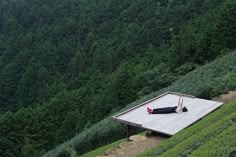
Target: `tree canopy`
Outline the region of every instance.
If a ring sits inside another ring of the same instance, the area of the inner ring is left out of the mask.
[[[207,63],[231,49],[235,49],[236,33],[236,3],[232,0],[194,0],[190,1],[182,0],[177,1],[165,0],[125,0],[121,1],[113,0],[56,0],[52,1],[42,0],[1,0],[0,5],[0,123],[0,156],[17,157],[37,156],[44,153],[50,149],[74,136],[86,128],[97,122],[116,110],[144,95],[168,86],[173,81],[202,65]]]

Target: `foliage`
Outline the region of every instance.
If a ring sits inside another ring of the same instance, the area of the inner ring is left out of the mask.
[[[92,157],[101,155],[105,154],[103,153],[110,148],[112,148],[118,146],[118,144],[119,144],[124,141],[126,140],[123,139],[121,140],[119,140],[110,144],[104,146],[90,152],[82,155],[79,157]]]
[[[217,81],[215,82],[217,83],[214,83],[215,88],[213,89],[212,90],[210,94],[211,97],[216,96],[220,94],[226,93],[228,91],[235,90],[236,88],[236,73],[227,73],[227,74]]]
[[[0,51],[0,79],[1,95],[0,99],[1,107],[3,111],[9,110],[13,111],[23,106],[28,106],[35,103],[41,103],[49,101],[49,99],[64,89],[77,89],[82,87],[89,79],[91,74],[96,72],[104,74],[104,78],[114,72],[120,73],[116,70],[128,63],[135,67],[135,63],[141,65],[145,62],[149,63],[144,70],[152,70],[153,66],[157,67],[164,61],[168,60],[166,65],[168,70],[168,80],[164,82],[160,81],[161,85],[159,89],[172,81],[173,76],[186,73],[196,68],[196,64],[203,64],[217,57],[221,49],[233,49],[235,39],[234,2],[229,0],[222,6],[223,0],[216,0],[209,2],[205,0],[187,2],[183,0],[178,2],[168,1],[143,1],[145,0],[117,2],[113,0],[104,0],[97,2],[90,3],[85,0],[79,1],[66,1],[60,0],[49,2],[24,1],[3,1],[1,7],[0,43],[2,44]],[[218,31],[225,31],[220,37]],[[232,29],[227,28],[229,22]],[[215,27],[210,27],[216,23]],[[221,40],[226,42],[219,43]],[[8,8],[11,12],[7,12]],[[176,71],[177,67],[181,67]]]
[[[219,93],[218,89],[223,87],[224,91],[235,88],[234,79],[235,65],[233,52],[227,59],[218,59],[220,67],[215,63],[212,64],[216,67],[201,68],[203,72],[198,71],[182,77],[182,76],[207,63],[235,49],[235,2],[231,0],[194,0],[190,1],[182,0],[176,1],[158,0],[125,0],[121,1],[113,0],[56,0],[52,1],[40,0],[1,0],[0,5],[0,129],[0,145],[4,145],[0,156],[26,156],[30,154],[37,156],[43,154],[63,142],[77,135],[79,139],[68,150],[60,151],[63,155],[76,151],[82,153],[113,140],[111,130],[121,129],[117,126],[110,127],[109,119],[105,128],[110,131],[97,133],[86,131],[96,123],[135,100],[153,92],[159,91],[142,99],[142,101],[168,90],[178,91],[204,97],[209,97]],[[87,147],[80,142],[85,141],[91,141],[91,147]],[[91,135],[87,140],[84,131]],[[119,138],[123,135],[118,134],[113,138]],[[178,79],[171,87],[165,88]],[[197,87],[191,86],[194,81]],[[104,137],[104,141],[97,140]],[[223,78],[219,75],[228,75]],[[223,85],[218,84],[223,81]]]
[[[182,77],[178,80],[172,83],[172,85],[166,88],[160,90],[156,92],[145,96],[139,99],[123,108],[120,112],[127,109],[137,105],[152,98],[161,94],[169,90],[171,91],[182,92],[188,94],[192,94],[196,96],[199,96],[207,90],[212,93],[217,94],[221,93],[221,90],[216,93],[214,89],[218,88],[214,85],[222,82],[220,81],[223,80],[226,74],[233,77],[236,72],[235,66],[236,56],[236,52],[232,52],[227,55],[217,59],[215,61],[197,69]],[[111,121],[109,117],[89,128],[85,129],[84,131],[76,136],[70,141],[60,146],[44,155],[44,157],[49,157],[57,156],[57,152],[73,145],[77,152],[79,154],[83,153],[105,144],[116,139],[124,137],[122,133],[123,131],[120,126]],[[212,114],[205,118],[204,121],[201,121],[188,129],[182,131],[181,135],[172,137],[170,141],[165,145],[164,143],[154,150],[156,150],[154,154],[156,153],[160,154],[164,152],[173,147],[182,141],[187,137],[193,135],[207,127],[215,123],[226,116],[233,112],[234,112],[235,105],[234,103],[230,105],[224,105],[230,107],[224,107],[220,110],[216,112],[214,117]],[[99,139],[100,145],[95,144]],[[90,143],[89,147],[85,147],[87,143]]]
[[[235,151],[235,144],[236,144],[234,139],[236,139],[235,134],[236,129],[236,125],[232,125],[232,126],[226,129],[221,133],[219,134],[217,138],[209,140],[207,143],[200,147],[199,148],[199,149],[195,151],[190,155],[191,157],[198,156],[204,156],[221,157],[226,157],[230,156],[230,153],[234,151]],[[235,123],[235,120],[234,121]]]

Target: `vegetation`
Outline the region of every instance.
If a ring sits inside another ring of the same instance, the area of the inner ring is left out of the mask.
[[[90,152],[82,155],[79,157],[93,157],[97,156],[102,155],[106,152],[105,151],[109,149],[109,148],[113,148],[118,146],[121,142],[125,141],[125,139],[121,139],[123,140],[119,140],[110,144],[104,146]]]
[[[0,5],[0,148],[0,157],[25,157],[39,156],[58,145],[66,141],[64,149],[58,148],[58,152],[62,152],[61,156],[76,153],[80,154],[97,147],[108,143],[123,136],[119,126],[104,118],[123,108],[128,104],[136,100],[131,106],[168,90],[178,91],[204,97],[208,97],[219,93],[219,89],[223,89],[222,92],[235,87],[235,57],[234,53],[227,54],[235,49],[236,33],[235,11],[236,5],[235,0],[194,0],[190,1],[182,0],[178,1],[160,0],[126,0],[122,1],[112,0],[56,0],[52,1],[22,0],[1,0]],[[224,55],[227,55],[208,66],[192,71]],[[100,130],[99,125],[105,128]],[[72,141],[68,140],[75,136]],[[145,97],[142,96],[153,93]]]
[[[190,127],[180,132],[166,141],[160,144],[154,148],[139,156],[140,157],[163,156],[207,156],[211,157],[216,156],[229,156],[230,152],[236,149],[234,147],[235,136],[229,132],[235,130],[236,122],[235,120],[236,116],[235,108],[236,110],[236,101],[235,101],[228,104],[226,104],[221,108],[208,116],[202,120]]]
[[[228,156],[228,154],[231,154],[234,150],[235,152],[235,144],[236,144],[234,139],[236,139],[234,132],[236,131],[236,125],[232,125],[232,126],[226,129],[220,134],[219,134],[217,138],[213,139],[212,139],[202,146],[200,147],[194,152],[189,156],[200,156],[198,155],[207,156],[217,157],[224,156]]]
[[[220,94],[225,90],[232,90],[236,88],[236,86],[231,86],[234,85],[227,82],[231,82],[235,79],[234,75],[236,72],[236,53],[232,52],[222,57],[217,59],[213,62],[208,64],[193,71],[176,81],[170,86],[168,87],[146,96],[128,105],[124,108],[122,110],[135,106],[141,103],[165,92],[171,90],[169,91],[183,92],[187,94],[193,94],[197,96],[208,96],[212,96]],[[109,141],[116,140],[125,136],[124,131],[121,126],[115,123],[109,117],[101,121],[92,127],[85,130],[80,134],[76,136],[70,141],[59,146],[55,149],[51,151],[44,155],[44,157],[57,157],[58,153],[62,152],[69,147],[73,150],[80,154],[88,151],[105,144],[109,143]],[[183,136],[178,136],[176,140],[174,135],[171,141],[168,140],[168,144],[164,145],[165,146],[160,145],[161,153],[173,147],[177,144],[186,139],[186,137],[193,135],[202,130],[211,124],[215,123],[227,115],[234,112],[235,104],[230,106],[234,106],[229,109],[224,107],[218,111],[214,113],[216,116],[211,115],[205,118],[203,122],[201,121],[197,124],[198,128],[195,128],[195,125],[181,132]],[[96,145],[96,140],[99,140],[101,145]],[[94,144],[93,146],[89,145],[87,148],[87,143]],[[155,154],[159,151],[154,151],[156,152],[152,154]],[[224,81],[226,80],[232,80],[230,81]],[[103,137],[107,136],[107,139]],[[219,91],[216,93],[217,89]],[[230,78],[228,77],[233,76]]]

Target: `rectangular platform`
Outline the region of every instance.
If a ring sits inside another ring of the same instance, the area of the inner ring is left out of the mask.
[[[215,101],[208,100],[197,98],[193,96],[179,93],[168,92],[161,95],[143,103],[139,105],[128,110],[118,114],[112,117],[114,121],[117,121],[124,124],[141,128],[168,135],[172,136],[173,135],[190,125],[199,120],[222,105],[223,103]],[[178,105],[179,96],[183,97],[183,106],[187,106],[188,112],[179,113],[163,114],[148,114],[145,107],[155,108],[170,107]]]

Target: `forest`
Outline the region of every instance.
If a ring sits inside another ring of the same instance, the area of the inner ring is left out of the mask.
[[[0,0],[0,157],[32,157],[41,156],[58,145],[70,139],[132,102],[145,96],[168,86],[183,76],[224,55],[235,49],[236,35],[236,0],[181,0],[177,1],[169,0],[125,0],[121,1],[113,0],[56,0],[52,1],[42,0]],[[208,94],[204,92],[199,94],[204,97],[214,96],[214,92]],[[99,141],[94,145],[100,145]]]

